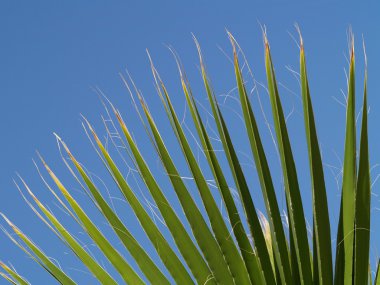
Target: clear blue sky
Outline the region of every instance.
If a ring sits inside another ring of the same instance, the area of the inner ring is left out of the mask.
[[[281,94],[287,114],[294,110],[288,121],[305,201],[310,201],[310,189],[303,129],[302,108],[297,80],[287,68],[298,69],[298,48],[289,33],[295,36],[294,22],[300,25],[305,41],[312,96],[324,159],[334,237],[336,231],[339,191],[332,173],[337,173],[343,154],[344,124],[345,110],[334,98],[342,99],[341,90],[346,90],[344,69],[347,65],[347,31],[350,24],[356,36],[358,91],[359,103],[362,97],[363,57],[361,45],[362,35],[366,43],[369,66],[370,140],[371,164],[380,163],[378,122],[380,121],[380,86],[377,81],[380,76],[380,20],[378,16],[380,5],[378,1],[290,1],[129,1],[2,1],[0,5],[0,152],[0,211],[6,214],[50,255],[58,260],[73,278],[81,284],[91,284],[93,280],[54,236],[33,214],[23,201],[12,181],[16,171],[20,172],[40,198],[58,214],[80,239],[86,240],[77,227],[55,206],[51,197],[41,182],[31,160],[37,148],[73,190],[79,188],[69,176],[60,159],[53,132],[59,133],[83,162],[93,171],[109,182],[81,127],[80,112],[93,122],[100,134],[105,134],[100,118],[103,109],[93,88],[98,86],[119,107],[141,146],[146,147],[146,156],[151,151],[118,74],[127,68],[146,97],[166,137],[170,134],[154,89],[145,49],[149,49],[163,78],[167,83],[180,113],[184,110],[184,97],[180,91],[175,64],[165,45],[173,45],[181,57],[200,102],[207,104],[199,75],[197,57],[191,34],[195,34],[201,43],[212,82],[217,95],[225,94],[234,87],[233,71],[230,62],[220,49],[230,55],[231,49],[225,31],[225,27],[233,33],[243,49],[258,81],[265,83],[262,37],[259,23],[266,25],[279,81]],[[0,232],[0,257],[2,261],[9,261],[34,284],[54,284],[53,280]],[[230,98],[225,102],[223,109],[234,132],[236,144],[240,146],[242,159],[247,166],[247,173],[254,171],[251,161],[243,155],[250,152],[235,111],[239,106]],[[266,145],[276,178],[276,185],[281,193],[279,167],[275,152],[266,128],[262,125]],[[373,222],[371,257],[373,261],[380,252],[380,227]],[[380,183],[373,186],[373,221],[379,218]],[[149,161],[165,186],[166,182],[154,156]],[[260,209],[265,210],[260,201],[256,178],[251,174],[253,189]],[[124,203],[115,199],[115,206],[124,217],[130,217]],[[260,88],[264,104],[269,115],[268,99],[264,89]],[[305,202],[307,218],[310,223],[310,202]],[[126,218],[127,224],[134,228],[138,226],[133,220]],[[74,192],[81,202],[87,201],[83,194]],[[380,168],[374,167],[372,180],[380,173]],[[260,118],[257,99],[253,98],[253,102]],[[112,195],[118,197],[115,187],[111,184]],[[96,211],[88,205],[88,210],[96,215]],[[185,176],[189,170],[181,167]],[[173,137],[168,143],[175,146]],[[137,238],[142,233],[136,230]]]

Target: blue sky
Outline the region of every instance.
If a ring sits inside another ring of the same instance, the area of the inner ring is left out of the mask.
[[[247,174],[255,172],[250,159],[245,157],[249,150],[239,117],[235,112],[239,107],[233,99],[224,97],[234,86],[233,70],[228,58],[232,51],[225,30],[232,32],[242,47],[251,66],[256,80],[265,84],[262,38],[260,24],[266,25],[286,113],[291,114],[288,121],[297,165],[301,172],[300,182],[310,223],[310,191],[299,89],[296,77],[289,69],[298,70],[298,48],[291,35],[296,36],[295,21],[301,28],[305,42],[311,89],[320,140],[322,147],[334,236],[337,220],[339,190],[334,177],[343,155],[345,109],[334,99],[342,100],[341,90],[346,90],[344,69],[347,65],[347,29],[351,25],[356,37],[358,103],[362,98],[363,57],[362,36],[365,40],[368,59],[370,112],[369,119],[371,166],[380,163],[380,151],[376,145],[380,137],[377,129],[380,118],[380,88],[377,83],[380,67],[380,19],[378,15],[380,4],[376,1],[278,1],[271,1],[165,1],[3,1],[0,5],[0,121],[1,141],[0,211],[6,214],[50,255],[58,259],[73,278],[82,284],[89,284],[93,280],[60,243],[33,214],[23,201],[12,181],[17,170],[22,175],[41,199],[46,203],[82,238],[78,228],[55,206],[51,197],[39,178],[31,159],[36,157],[35,150],[39,150],[64,181],[75,190],[79,188],[69,176],[60,158],[53,132],[57,132],[71,147],[81,161],[106,181],[110,182],[83,131],[80,113],[89,118],[100,134],[106,134],[99,116],[104,110],[93,89],[98,86],[118,106],[153,168],[164,185],[168,185],[136,116],[127,93],[119,77],[127,67],[145,96],[174,154],[175,143],[155,93],[145,49],[149,50],[158,69],[172,94],[179,113],[183,115],[185,103],[180,88],[175,63],[166,45],[172,45],[179,54],[199,100],[207,105],[199,74],[197,56],[191,33],[195,34],[201,44],[213,86],[234,133],[235,141],[241,151],[241,158],[247,167]],[[0,259],[10,262],[34,284],[50,284],[54,281],[0,233]],[[264,126],[257,100],[254,95],[252,101],[263,131],[266,149],[276,178],[277,187],[281,193],[281,179],[277,157],[268,131]],[[380,252],[380,227],[373,222],[371,256],[373,260]],[[375,183],[373,189],[373,220],[378,219],[380,184]],[[254,196],[258,201],[258,207],[263,210],[255,175],[251,175]],[[116,207],[126,218],[130,212],[124,203],[115,198]],[[268,100],[264,88],[259,87],[264,106],[270,116]],[[135,222],[127,219],[129,225],[135,229],[138,237],[142,236]],[[184,176],[189,173],[179,156],[178,162]],[[86,204],[86,197],[79,191],[76,196]],[[96,210],[87,205],[89,211],[98,219]],[[373,180],[380,171],[375,167],[372,173]],[[119,197],[114,186],[109,184],[114,196]]]

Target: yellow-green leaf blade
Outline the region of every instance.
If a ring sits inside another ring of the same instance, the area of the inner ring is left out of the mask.
[[[29,283],[20,275],[13,269],[8,266],[2,262],[0,260],[0,267],[2,267],[13,279],[17,281],[17,284],[24,285],[29,285]],[[12,281],[9,277],[7,280],[11,282]],[[5,276],[4,278],[6,278]]]
[[[4,278],[7,282],[14,285],[18,285],[18,283],[9,276],[2,272],[0,272],[0,276]]]
[[[69,232],[59,221],[37,198],[31,191],[27,185],[23,182],[28,191],[38,206],[45,216],[50,222],[52,226],[56,229],[59,236],[66,244],[92,273],[99,281],[105,284],[110,285],[116,285],[116,282],[103,267],[99,265],[83,247]]]
[[[110,262],[120,274],[125,282],[129,284],[144,284],[140,277],[106,238],[92,221],[73,197],[45,162],[42,160],[49,174],[72,208],[81,222],[81,225],[95,243],[104,254]]]
[[[33,254],[11,236],[8,234],[9,238],[19,247],[33,259],[41,266],[51,274],[56,280],[62,284],[69,285],[75,285],[76,283],[69,277],[58,267],[51,261],[47,255],[32,242],[30,238],[26,235],[6,217],[3,214],[2,216],[11,227],[15,233],[26,245],[33,253]]]
[[[356,180],[356,126],[355,103],[355,63],[354,50],[352,45],[351,50],[350,65],[348,87],[348,92],[346,116],[346,132],[344,157],[343,174],[342,197],[342,205],[343,209],[342,211],[343,241],[337,241],[342,243],[344,252],[344,284],[351,284],[353,280],[354,240],[355,204]]]
[[[146,184],[167,224],[179,249],[190,269],[199,283],[206,282],[212,274],[206,263],[191,239],[183,225],[172,209],[168,201],[163,194],[160,188],[139,150],[124,122],[118,114],[117,114],[120,125],[134,157],[137,165]],[[212,279],[208,282],[215,283]]]
[[[105,200],[95,185],[80,164],[71,153],[64,142],[60,141],[64,147],[74,164],[95,200],[97,205],[100,209],[107,220],[124,245],[133,257],[141,270],[151,283],[159,285],[164,284],[169,284],[168,280],[137,241]]]
[[[176,254],[170,246],[158,228],[152,220],[124,178],[122,174],[103,145],[90,125],[88,123],[88,126],[92,132],[96,142],[106,162],[113,177],[119,188],[133,210],[140,222],[144,230],[155,247],[157,252],[173,277],[179,284],[193,284],[194,282],[184,266]]]

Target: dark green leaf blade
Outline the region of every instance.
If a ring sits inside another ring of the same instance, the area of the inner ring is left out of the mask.
[[[192,229],[194,236],[206,259],[210,268],[212,271],[217,282],[233,282],[233,277],[231,273],[222,251],[211,232],[200,211],[187,189],[166,147],[154,121],[144,102],[141,101],[143,109],[154,138],[160,157],[179,200]]]
[[[369,160],[368,139],[367,116],[367,76],[365,74],[363,107],[362,114],[362,122],[360,144],[359,165],[357,183],[355,206],[356,207],[355,214],[355,245],[354,284],[361,284],[365,285],[368,284],[368,271],[370,244],[370,227],[371,201],[370,168]]]
[[[237,284],[251,284],[247,269],[231,235],[224,219],[222,216],[214,198],[211,193],[209,187],[200,167],[192,151],[184,132],[182,128],[163,82],[160,82],[163,92],[160,96],[167,105],[168,115],[172,123],[172,125],[187,161],[189,167],[192,173],[210,221],[216,239],[224,255],[226,261]],[[229,188],[224,188],[220,191],[229,191]],[[238,215],[237,211],[234,215]]]
[[[189,86],[185,82],[184,78],[182,78],[182,83],[187,103],[199,136],[200,137],[204,153],[205,154],[215,179],[224,201],[230,221],[233,226],[233,231],[245,262],[252,281],[256,284],[261,284],[264,280],[264,276],[257,258],[257,255],[253,249],[245,231],[236,206],[230,191],[229,187],[218,160],[215,151],[209,138],[204,124],[201,118],[197,107]],[[220,118],[215,117],[217,121]]]
[[[341,285],[343,284],[344,276],[344,269],[345,259],[343,243],[343,200],[341,196],[339,219],[337,232],[336,247],[335,267],[334,278],[334,284],[337,285]]]
[[[261,139],[256,121],[246,90],[244,82],[239,65],[234,39],[230,36],[234,51],[234,66],[236,79],[247,133],[254,158],[268,215],[268,219],[270,226],[272,235],[274,251],[277,267],[281,280],[285,284],[291,284],[291,270],[289,252],[286,239],[279,208],[272,180],[270,171]],[[251,208],[248,204],[251,199],[248,199],[244,201],[246,209]],[[243,182],[242,189],[247,188],[245,179],[239,183]]]
[[[314,237],[315,235],[316,257],[318,272],[314,272],[314,279],[319,278],[319,284],[332,284],[333,280],[331,241],[330,224],[327,200],[322,161],[320,151],[311,99],[308,82],[306,67],[305,55],[303,43],[301,37],[300,64],[300,71],[302,91],[302,96],[306,135],[309,155],[310,169],[312,184]]]
[[[281,161],[283,171],[288,212],[291,228],[293,234],[294,246],[296,253],[299,270],[301,284],[312,284],[312,275],[310,253],[306,225],[303,208],[295,165],[288,134],[284,115],[277,87],[277,85],[268,42],[265,35],[265,58],[268,87],[272,109],[272,111]]]

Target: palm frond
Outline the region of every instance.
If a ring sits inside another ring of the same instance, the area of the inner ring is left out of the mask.
[[[355,56],[353,39],[351,45],[344,154],[343,181],[339,221],[332,221],[329,212],[327,189],[317,131],[317,126],[309,84],[303,40],[300,36],[300,83],[308,157],[312,203],[312,237],[309,238],[305,215],[310,211],[304,207],[298,177],[305,174],[306,169],[296,169],[295,154],[287,124],[268,39],[264,31],[264,55],[267,86],[282,173],[288,223],[284,225],[265,144],[247,88],[239,55],[242,50],[231,33],[227,32],[232,46],[232,62],[243,122],[239,127],[246,133],[259,184],[251,186],[247,171],[238,156],[239,151],[237,141],[215,95],[198,40],[194,39],[199,58],[201,78],[209,105],[209,117],[213,118],[226,161],[219,156],[201,109],[177,54],[172,50],[178,67],[182,89],[195,132],[189,136],[187,128],[180,119],[169,91],[148,54],[158,95],[177,142],[177,150],[169,146],[166,136],[170,131],[161,131],[160,122],[149,110],[148,104],[132,80],[123,80],[130,93],[139,118],[154,149],[152,156],[158,156],[170,184],[163,186],[149,164],[122,115],[108,99],[103,103],[114,128],[121,131],[118,137],[154,203],[158,216],[165,225],[165,231],[157,224],[131,182],[123,174],[124,170],[112,152],[102,140],[88,120],[83,117],[83,125],[104,167],[134,214],[140,226],[154,252],[149,252],[140,239],[111,205],[93,180],[89,172],[60,137],[56,135],[59,147],[69,158],[62,158],[71,175],[87,194],[88,201],[93,203],[122,246],[116,246],[100,227],[71,189],[40,156],[43,165],[55,185],[54,189],[42,178],[55,200],[84,231],[112,267],[112,271],[106,269],[74,235],[68,226],[42,202],[23,179],[19,177],[22,187],[15,183],[27,204],[37,216],[88,270],[100,284],[172,284],[321,284],[380,284],[379,265],[373,277],[370,265],[371,178],[368,133],[367,71],[365,72],[363,105],[358,162],[356,144],[355,85]],[[1,227],[11,241],[60,283],[69,285],[77,283],[6,216],[1,214],[12,233]],[[1,275],[10,284],[30,284],[14,269],[0,261]],[[182,170],[175,162],[177,158],[185,161],[198,195],[197,200],[181,174]],[[333,264],[330,226],[338,222],[335,263]],[[266,212],[261,212],[253,195],[255,188],[260,188]],[[193,138],[207,162],[205,168],[199,161],[192,145]],[[183,214],[169,202],[170,193],[176,196]],[[213,192],[208,175],[212,175],[218,193]],[[127,251],[134,264],[122,253]],[[230,188],[236,188],[238,195],[234,196]],[[107,134],[112,135],[106,124]]]

